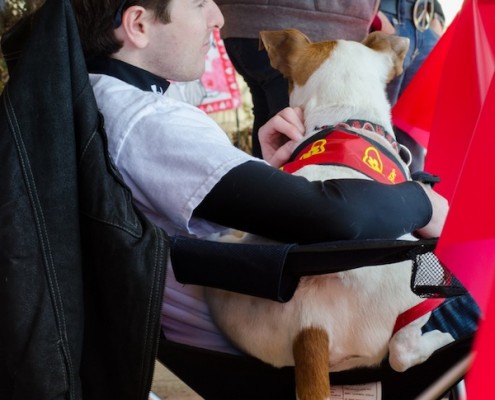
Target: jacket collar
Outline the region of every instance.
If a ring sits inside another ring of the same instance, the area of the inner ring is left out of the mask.
[[[144,91],[150,91],[155,93],[162,94],[168,89],[170,83],[166,80],[143,69],[116,59],[109,57],[100,56],[93,58],[87,62],[88,72],[107,75],[117,78]]]

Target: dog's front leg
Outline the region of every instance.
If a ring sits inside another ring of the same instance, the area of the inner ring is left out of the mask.
[[[392,368],[398,372],[402,372],[413,366],[421,363],[428,359],[433,352],[455,340],[450,333],[443,332],[436,330],[422,334],[421,328],[429,319],[431,313],[428,313],[414,321],[397,332],[391,339],[389,343],[389,361]]]
[[[295,370],[296,392],[298,400],[326,400],[330,399],[329,362],[329,338],[327,332],[321,328],[317,327],[308,327],[301,330],[294,341],[293,348],[293,352],[295,364]]]

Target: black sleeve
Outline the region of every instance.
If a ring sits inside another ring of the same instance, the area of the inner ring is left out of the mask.
[[[304,178],[291,175],[273,168],[263,163],[251,161],[234,168],[222,178],[194,211],[195,216],[220,224],[277,240],[289,242],[307,243],[349,239],[396,238],[405,233],[411,232],[426,225],[430,220],[432,212],[431,204],[424,190],[416,183],[410,182],[394,185],[388,185],[367,180],[345,179],[311,182]]]

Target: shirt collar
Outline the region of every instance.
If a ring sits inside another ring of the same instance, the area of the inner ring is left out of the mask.
[[[87,66],[89,71],[87,72],[108,75],[117,78],[144,91],[150,91],[155,93],[162,94],[168,89],[170,83],[166,80],[145,70],[122,61],[110,57],[98,56],[88,61]]]

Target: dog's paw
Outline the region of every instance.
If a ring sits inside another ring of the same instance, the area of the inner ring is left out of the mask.
[[[435,330],[422,334],[421,328],[428,319],[431,313],[429,313],[398,331],[391,339],[389,343],[389,362],[392,368],[399,372],[403,372],[413,366],[421,363],[427,360],[434,351],[454,341],[454,339],[451,334]]]

